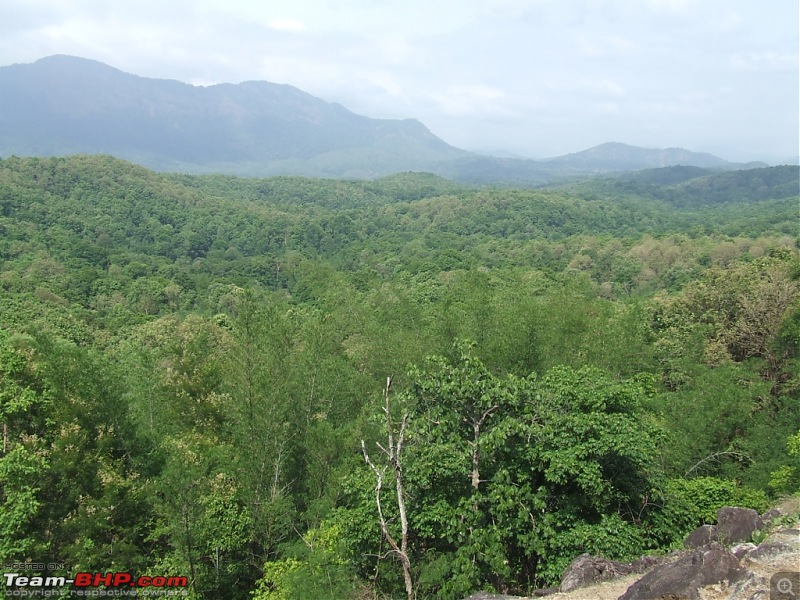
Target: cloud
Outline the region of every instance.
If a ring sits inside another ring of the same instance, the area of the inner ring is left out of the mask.
[[[691,4],[690,0],[647,0],[646,4],[660,11],[664,11],[676,13],[684,13],[688,12]]]
[[[268,25],[271,29],[296,33],[304,31],[306,28],[305,24],[300,20],[291,18],[286,18],[284,19],[277,19],[269,21]]]
[[[500,115],[509,116],[510,112],[502,103],[506,95],[502,90],[481,84],[474,84],[470,85],[456,85],[450,86],[444,90],[430,93],[430,97],[438,103],[448,116],[453,116]]]
[[[729,63],[736,69],[748,71],[796,71],[798,67],[798,54],[779,53],[768,51],[766,52],[758,52],[738,53],[732,56]]]
[[[578,46],[585,55],[593,57],[607,57],[631,55],[641,51],[641,45],[628,36],[608,34],[604,35],[591,34],[586,31],[581,31],[575,35]]]

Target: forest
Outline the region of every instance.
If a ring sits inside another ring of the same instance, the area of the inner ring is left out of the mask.
[[[458,600],[478,590],[526,594],[554,584],[574,556],[586,552],[622,561],[669,551],[725,504],[765,510],[777,498],[800,491],[800,262],[798,258],[798,170],[796,165],[720,173],[677,167],[529,189],[461,185],[427,173],[404,173],[369,181],[158,174],[109,156],[0,159],[0,555],[5,563],[52,564],[42,574],[126,571],[140,575],[188,577],[187,598],[245,600],[406,598],[410,585],[416,597]]]

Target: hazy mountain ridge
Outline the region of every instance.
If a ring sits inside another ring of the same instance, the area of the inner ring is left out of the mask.
[[[618,174],[622,176],[644,170],[659,171],[663,169],[695,169],[704,173],[768,167],[763,163],[732,163],[710,154],[692,152],[684,149],[676,148],[662,150],[642,148],[618,143],[607,143],[573,154],[537,161],[525,159],[473,155],[458,158],[436,166],[434,170],[437,174],[466,183],[484,185],[543,186],[557,184],[578,179],[585,179]],[[680,178],[688,175],[670,175]],[[663,175],[652,175],[657,178]]]
[[[419,169],[428,163],[467,154],[434,136],[418,120],[375,120],[351,112],[340,105],[326,102],[291,86],[260,81],[197,87],[175,81],[141,78],[97,62],[68,56],[54,56],[30,64],[0,68],[0,113],[3,127],[0,136],[0,150],[4,154],[28,154],[109,153],[160,170],[221,171],[243,174],[261,174],[307,172],[302,164],[311,161],[311,172],[343,174],[355,170],[354,175],[373,176],[387,172],[382,163],[391,162],[395,170]]]
[[[92,60],[60,55],[44,58],[32,64],[18,64],[0,68],[0,156],[19,155],[47,156],[80,153],[107,153],[157,170],[200,173],[211,172],[256,176],[291,174],[332,177],[373,178],[404,171],[427,171],[465,183],[488,184],[543,185],[570,178],[680,164],[704,168],[726,169],[765,165],[737,165],[708,154],[673,148],[663,150],[642,148],[610,142],[580,152],[539,161],[478,155],[449,145],[416,120],[374,119],[354,113],[339,104],[327,102],[292,86],[261,81],[199,87],[177,81],[140,77]]]
[[[703,168],[727,168],[731,163],[709,153],[694,152],[681,148],[654,149],[637,147],[617,142],[608,142],[576,153],[545,159],[542,162],[567,166],[574,169],[600,172],[665,167],[677,165],[685,165]],[[754,164],[748,166],[767,166],[762,163]]]

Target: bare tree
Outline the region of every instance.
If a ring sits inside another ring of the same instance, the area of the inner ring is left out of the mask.
[[[408,419],[408,412],[404,413],[396,441],[390,410],[390,389],[392,381],[392,377],[387,377],[384,393],[384,411],[386,419],[387,437],[387,446],[376,443],[387,459],[388,463],[379,468],[372,462],[367,452],[364,440],[361,442],[363,454],[366,462],[375,474],[377,481],[375,491],[377,508],[381,530],[393,553],[396,554],[402,566],[405,586],[408,600],[414,600],[415,596],[411,574],[411,564],[408,554],[408,523],[405,504],[402,466],[401,459]],[[400,544],[390,533],[382,506],[382,489],[384,477],[390,466],[394,476],[401,531]]]
[[[474,490],[478,489],[481,482],[479,468],[480,459],[479,440],[481,432],[481,428],[486,420],[493,412],[499,408],[499,405],[494,405],[483,412],[481,416],[472,420],[473,438],[472,442],[467,442],[471,449],[472,459],[471,484]],[[463,421],[468,422],[468,418],[464,417]]]

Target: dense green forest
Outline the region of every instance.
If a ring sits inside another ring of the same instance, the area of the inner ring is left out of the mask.
[[[418,598],[459,599],[478,589],[524,593],[554,584],[569,561],[584,551],[624,560],[671,549],[723,504],[764,509],[773,498],[800,490],[800,268],[797,251],[798,169],[790,166],[716,174],[677,168],[535,190],[465,187],[432,175],[408,173],[371,181],[160,175],[108,156],[0,159],[0,398],[3,444],[0,460],[0,554],[5,562],[64,563],[64,572],[126,570],[139,574],[188,576],[190,598],[246,599],[406,597],[410,585]]]

